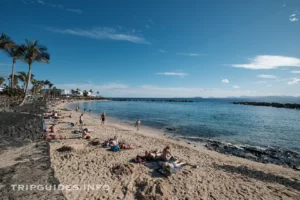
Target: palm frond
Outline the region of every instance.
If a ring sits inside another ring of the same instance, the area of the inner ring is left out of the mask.
[[[49,63],[50,58],[50,54],[48,53],[42,53],[38,55],[37,55],[35,59],[35,61],[40,62]]]
[[[11,38],[9,37],[3,33],[2,34],[0,37],[0,49],[4,50],[8,48],[14,47],[15,45],[16,44],[12,41],[14,40],[9,39]]]

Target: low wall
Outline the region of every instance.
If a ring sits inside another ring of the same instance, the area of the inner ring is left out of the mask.
[[[41,138],[43,134],[42,125],[42,117],[37,115],[30,114],[26,114],[11,112],[6,112],[4,113],[0,113],[0,136],[1,140],[6,140],[19,141],[21,142],[25,140],[35,141]]]
[[[24,200],[38,200],[42,199],[57,200],[64,200],[66,199],[60,190],[39,190],[35,189],[31,190],[19,190],[12,187],[18,185],[25,185],[29,186],[33,185],[50,186],[55,186],[59,185],[59,181],[54,177],[54,171],[51,167],[49,145],[44,139],[41,139],[43,135],[42,124],[42,114],[45,109],[45,103],[41,102],[35,102],[37,103],[30,104],[20,107],[17,106],[0,113],[0,184],[0,199],[7,200],[17,199]],[[2,103],[6,100],[2,98]]]

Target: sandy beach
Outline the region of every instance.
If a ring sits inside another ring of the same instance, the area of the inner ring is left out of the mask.
[[[295,170],[271,164],[263,164],[232,156],[222,154],[208,150],[203,147],[189,144],[185,141],[177,141],[161,134],[150,133],[142,129],[138,132],[132,128],[108,122],[102,127],[100,119],[91,118],[88,113],[84,113],[84,128],[94,129],[90,139],[98,138],[102,142],[117,135],[119,139],[135,145],[141,145],[141,148],[112,152],[102,147],[89,145],[90,140],[81,139],[79,135],[70,133],[73,129],[68,128],[65,122],[77,123],[79,119],[80,112],[60,110],[67,104],[60,104],[54,108],[60,112],[63,119],[58,120],[57,128],[61,130],[59,134],[68,138],[50,143],[51,164],[55,172],[55,176],[62,185],[81,185],[96,184],[108,185],[110,189],[86,190],[78,190],[62,191],[68,200],[103,199],[225,199],[268,199],[273,200],[278,199],[300,199],[300,172]],[[144,155],[145,150],[161,150],[168,145],[172,147],[173,155],[178,159],[190,163],[171,176],[166,178],[156,171],[141,164],[130,162],[138,155]],[[69,152],[60,152],[56,150],[67,145],[74,149]],[[51,121],[46,121],[48,127]],[[72,113],[72,118],[67,117]]]

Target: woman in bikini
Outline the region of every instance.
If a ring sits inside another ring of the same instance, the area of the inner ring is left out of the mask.
[[[134,149],[142,147],[141,145],[137,146],[137,145],[130,144],[120,143],[119,145],[120,149]]]

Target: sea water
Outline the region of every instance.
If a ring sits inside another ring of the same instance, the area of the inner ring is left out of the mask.
[[[239,105],[232,104],[233,101],[243,101],[245,100],[252,101],[256,100],[261,101],[274,101],[282,103],[300,103],[299,98],[287,99],[232,99],[228,98],[224,99],[188,99],[194,102],[159,102],[140,101],[98,101],[84,102],[68,105],[73,110],[76,106],[80,106],[82,112],[85,107],[87,111],[91,108],[93,113],[100,114],[105,111],[108,116],[116,119],[134,124],[137,119],[141,119],[142,126],[147,126],[181,137],[193,139],[209,139],[236,144],[257,146],[264,147],[276,147],[300,151],[300,110],[289,109],[268,107]]]

